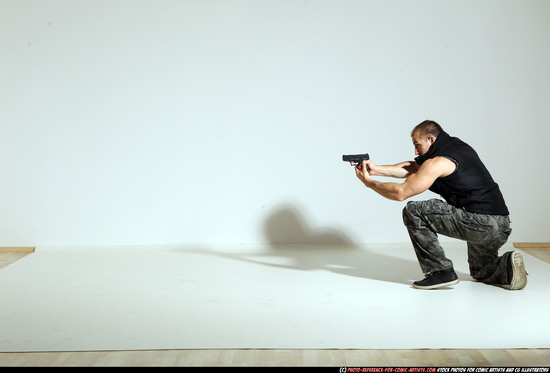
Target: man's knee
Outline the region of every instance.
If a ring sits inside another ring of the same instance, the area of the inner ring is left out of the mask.
[[[422,202],[418,201],[409,201],[403,209],[402,213],[403,217],[403,222],[406,227],[411,228],[419,226],[421,221],[420,214],[421,207]]]
[[[433,214],[438,215],[445,215],[448,211],[449,205],[442,201],[437,199],[429,199],[431,200],[419,201],[409,201],[403,209],[403,221],[407,228],[421,228],[426,226],[428,217]]]

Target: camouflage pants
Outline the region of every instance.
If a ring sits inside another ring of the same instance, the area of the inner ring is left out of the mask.
[[[436,271],[452,267],[453,263],[446,256],[438,240],[438,234],[466,241],[468,249],[468,259],[470,274],[476,280],[495,285],[508,285],[511,280],[508,267],[508,258],[510,251],[498,257],[498,249],[505,244],[511,232],[509,216],[474,214],[454,207],[439,199],[432,199],[427,201],[410,201],[403,210],[403,221],[407,228],[421,268],[424,273]]]

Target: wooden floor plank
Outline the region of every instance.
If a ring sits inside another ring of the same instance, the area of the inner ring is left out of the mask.
[[[23,258],[28,255],[32,254],[32,252],[19,251],[15,251],[13,252],[0,252],[0,269],[1,269]]]
[[[550,349],[519,349],[467,350],[254,350],[170,350],[148,351],[114,351],[15,353],[0,353],[0,366],[4,367],[73,366],[103,367],[114,366],[239,366],[335,366],[420,367],[425,366],[450,367],[547,367],[550,362]]]
[[[0,253],[5,252],[33,252],[35,251],[35,247],[19,247],[21,246],[15,247],[2,247],[4,246],[0,247]]]

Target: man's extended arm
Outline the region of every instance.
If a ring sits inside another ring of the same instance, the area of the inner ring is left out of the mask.
[[[406,178],[418,170],[419,166],[415,161],[409,161],[403,162],[393,165],[375,165],[372,161],[368,160],[367,165],[370,169],[370,176],[381,176],[397,178]]]
[[[406,179],[403,183],[381,182],[371,179],[365,167],[369,161],[365,161],[356,167],[356,173],[358,178],[369,188],[381,195],[391,200],[402,201],[425,191],[430,187],[437,178],[449,175],[455,170],[456,166],[453,162],[448,159],[440,157],[436,157],[425,161],[422,165],[418,167],[414,173],[409,173]],[[403,166],[399,167],[395,166],[389,166],[385,171],[391,171],[393,177],[399,177],[394,175],[405,174],[397,171],[400,168],[406,170]],[[398,165],[408,164],[405,162]],[[382,176],[382,172],[377,174]]]

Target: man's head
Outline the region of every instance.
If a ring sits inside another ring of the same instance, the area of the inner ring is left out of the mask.
[[[411,133],[412,140],[415,148],[415,154],[420,156],[426,154],[429,150],[432,145],[443,130],[441,126],[437,123],[433,121],[429,120],[425,120],[414,128]]]

